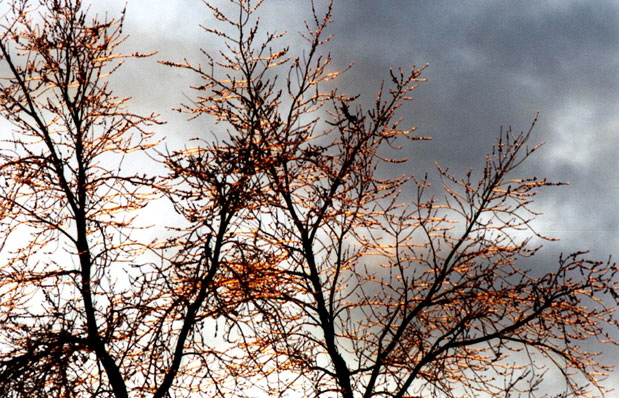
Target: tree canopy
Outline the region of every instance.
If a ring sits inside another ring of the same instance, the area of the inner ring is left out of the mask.
[[[535,231],[532,221],[538,216],[533,201],[539,190],[559,184],[540,177],[519,175],[519,166],[541,146],[530,143],[533,127],[522,132],[502,131],[478,171],[455,173],[437,165],[440,190],[428,176],[392,175],[392,164],[406,165],[401,148],[429,138],[417,136],[401,113],[426,68],[392,69],[369,105],[358,95],[342,92],[330,53],[322,51],[328,44],[333,4],[311,4],[311,16],[301,34],[305,48],[291,48],[284,33],[266,31],[258,17],[262,1],[231,0],[220,7],[205,1],[218,23],[201,29],[222,43],[221,50],[202,49],[203,58],[159,61],[201,81],[192,87],[194,96],[178,108],[201,133],[181,147],[171,148],[154,131],[162,122],[157,114],[141,115],[131,112],[129,99],[116,97],[108,83],[125,60],[139,57],[146,66],[153,54],[120,51],[133,45],[122,33],[124,12],[116,18],[95,16],[78,0],[12,0],[0,31],[0,113],[14,128],[0,133],[0,395],[8,397],[181,397],[234,396],[387,397],[546,396],[541,386],[548,369],[558,370],[565,380],[558,396],[581,397],[605,393],[604,380],[613,369],[598,362],[596,353],[585,348],[590,340],[616,345],[617,264],[589,259],[585,250],[561,256],[550,273],[529,269],[539,249],[532,239],[552,240]],[[151,203],[164,203],[176,217],[152,213]],[[125,165],[137,161],[140,170]]]

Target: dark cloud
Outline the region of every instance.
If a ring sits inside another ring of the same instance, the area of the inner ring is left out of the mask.
[[[567,226],[556,225],[553,229],[560,233],[573,230],[573,225],[585,225],[592,232],[580,242],[586,247],[604,239],[607,252],[615,252],[619,241],[619,222],[617,214],[619,169],[618,161],[619,103],[619,4],[613,1],[537,2],[478,1],[473,2],[362,1],[340,1],[336,5],[334,46],[342,64],[355,58],[357,67],[346,77],[346,87],[367,93],[375,88],[377,76],[384,75],[388,67],[431,64],[425,75],[429,80],[417,90],[415,103],[410,108],[410,121],[418,126],[420,134],[433,136],[434,140],[416,154],[425,167],[435,160],[463,169],[480,165],[482,154],[489,148],[501,125],[525,130],[538,110],[540,114],[536,138],[549,143],[523,170],[572,182],[570,187],[557,190],[540,198],[571,217],[548,215]]]

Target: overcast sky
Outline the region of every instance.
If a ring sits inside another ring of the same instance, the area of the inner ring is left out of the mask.
[[[484,153],[489,150],[501,126],[522,130],[528,128],[536,113],[540,114],[534,140],[548,142],[521,170],[523,176],[534,175],[569,181],[571,186],[547,190],[538,200],[538,209],[546,212],[537,225],[544,232],[562,240],[546,246],[540,258],[551,261],[561,252],[590,249],[596,258],[619,255],[619,139],[619,2],[612,0],[485,1],[337,0],[331,30],[335,35],[330,47],[336,65],[344,66],[355,60],[355,67],[342,78],[342,89],[348,93],[359,93],[372,100],[380,80],[387,77],[389,68],[429,64],[424,76],[429,80],[415,91],[415,102],[405,109],[405,122],[418,128],[417,133],[434,139],[411,147],[409,170],[419,173],[433,169],[434,160],[464,174],[469,167],[482,168]],[[196,26],[211,21],[206,7],[198,0],[128,0],[126,32],[131,35],[127,49],[161,50],[155,58],[179,60],[186,56],[198,61],[197,48],[214,48],[218,45]],[[145,67],[125,70],[123,86],[142,108],[160,112],[171,122],[162,128],[167,136],[191,135],[193,125],[185,123],[181,116],[166,111],[181,100],[183,94],[193,95],[187,87],[191,80],[181,71],[168,69],[151,62]],[[266,0],[264,23],[271,30],[287,29],[294,53],[297,40],[295,35],[308,15],[308,0]],[[116,10],[125,0],[95,5]],[[611,360],[617,361],[616,351]]]
[[[415,91],[415,101],[405,109],[405,123],[417,126],[419,135],[431,136],[433,141],[415,144],[410,155],[412,171],[432,170],[434,160],[455,169],[481,168],[484,153],[489,149],[501,126],[520,130],[528,128],[536,113],[540,114],[534,139],[548,144],[522,169],[522,173],[570,181],[570,186],[546,191],[537,202],[546,213],[540,220],[543,229],[563,239],[565,248],[589,248],[604,255],[617,253],[619,238],[619,139],[619,2],[612,0],[568,1],[482,1],[340,0],[335,3],[334,22],[330,28],[335,35],[330,47],[336,65],[343,66],[354,60],[355,66],[342,78],[342,89],[348,93],[359,93],[369,100],[373,99],[381,79],[388,76],[388,68],[430,64],[424,75],[428,80]],[[186,56],[198,62],[197,48],[214,48],[219,44],[201,31],[197,25],[210,23],[209,12],[199,0],[156,1],[129,0],[126,32],[131,35],[126,48],[161,51],[155,58],[179,60]],[[125,68],[123,86],[143,108],[165,112],[192,92],[188,88],[192,76],[148,61],[140,67]],[[298,42],[296,35],[309,11],[308,1],[267,0],[263,14],[266,27],[271,30],[287,29],[293,53]],[[193,127],[175,113],[162,115],[171,122],[162,129],[170,137]],[[119,7],[112,2],[105,6],[113,10]]]

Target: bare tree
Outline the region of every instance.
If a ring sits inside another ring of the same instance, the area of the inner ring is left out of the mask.
[[[248,163],[241,149],[232,151],[223,148],[198,149],[191,158],[172,153],[158,159],[150,126],[160,123],[155,115],[141,116],[126,110],[128,99],[115,97],[107,82],[124,60],[150,55],[120,53],[124,12],[117,21],[88,16],[80,1],[45,0],[35,5],[26,0],[16,0],[5,15],[0,45],[5,76],[0,83],[0,108],[4,117],[14,125],[13,133],[4,133],[0,155],[0,224],[3,236],[0,276],[0,320],[0,395],[8,397],[90,396],[94,397],[189,396],[197,391],[219,393],[239,388],[238,352],[225,352],[225,339],[213,339],[221,321],[230,322],[235,307],[242,305],[243,296],[232,292],[246,288],[249,279],[235,278],[234,255],[250,255],[237,235],[236,218],[247,216],[243,208],[252,205],[252,188],[233,179],[239,164]],[[187,226],[175,226],[168,235],[151,240],[153,234],[140,225],[140,215],[153,214],[144,207],[165,195],[188,220]],[[169,178],[156,179],[151,169],[168,164],[172,174]],[[130,161],[147,162],[148,171],[134,169]],[[252,255],[267,262],[268,249]],[[233,286],[241,279],[243,286]]]
[[[105,81],[125,58],[145,56],[141,54],[123,55],[116,52],[122,40],[122,21],[89,19],[78,1],[43,1],[36,6],[22,0],[12,2],[3,23],[0,48],[4,76],[0,83],[0,108],[3,116],[14,125],[13,133],[3,131],[0,165],[2,183],[0,198],[3,258],[0,275],[2,330],[0,365],[0,396],[105,396],[128,397],[127,381],[133,372],[122,367],[128,363],[135,347],[134,310],[146,300],[122,280],[127,266],[140,268],[133,251],[143,249],[133,236],[135,211],[143,208],[154,194],[147,178],[140,174],[121,172],[123,162],[130,153],[144,151],[153,145],[148,127],[157,122],[153,115],[144,117],[125,110],[126,99],[115,97]]]
[[[545,365],[563,372],[566,397],[604,391],[603,378],[611,371],[580,345],[591,338],[616,344],[608,333],[619,326],[613,316],[617,266],[610,262],[588,261],[581,252],[560,258],[553,273],[524,269],[521,263],[534,264],[537,248],[530,239],[542,237],[533,228],[532,200],[539,189],[554,184],[544,179],[515,177],[514,172],[539,146],[527,147],[531,132],[501,134],[480,173],[468,172],[461,180],[440,167],[444,196],[428,195],[429,178],[385,177],[387,163],[405,163],[398,156],[399,147],[426,138],[413,136],[414,128],[402,128],[398,112],[418,83],[424,68],[392,71],[367,111],[361,99],[341,92],[336,85],[339,74],[325,51],[333,3],[315,7],[302,35],[307,47],[297,53],[282,43],[285,34],[262,32],[259,17],[262,1],[230,0],[225,10],[205,1],[220,25],[203,27],[224,44],[222,52],[203,51],[206,62],[163,62],[203,78],[194,102],[181,106],[205,132],[179,149],[158,149],[150,127],[159,122],[156,115],[140,116],[126,110],[127,99],[116,98],[106,82],[126,58],[143,57],[147,54],[121,54],[123,14],[118,21],[88,17],[80,1],[41,0],[38,6],[15,0],[4,20],[0,45],[4,78],[0,83],[0,112],[15,126],[12,135],[4,134],[0,153],[0,225],[3,235],[0,269],[0,394],[9,397],[93,397],[298,396],[371,397],[540,396]],[[138,222],[150,200],[168,201],[182,220],[156,239]],[[168,175],[130,171],[125,165],[130,156],[168,169]]]
[[[166,64],[191,70],[203,79],[197,100],[181,109],[225,125],[228,136],[221,140],[229,152],[244,155],[231,175],[240,186],[249,186],[260,199],[246,209],[252,213],[237,225],[255,247],[266,247],[276,255],[271,256],[268,287],[277,289],[266,296],[260,285],[246,289],[259,322],[243,324],[244,334],[258,341],[260,366],[267,370],[257,383],[272,395],[269,371],[278,374],[276,391],[290,389],[301,395],[354,397],[467,396],[529,396],[537,394],[546,364],[555,367],[565,376],[565,396],[585,396],[593,388],[602,393],[601,377],[611,369],[595,362],[596,355],[580,347],[589,338],[613,342],[607,331],[617,329],[610,297],[602,297],[617,288],[615,263],[588,261],[581,252],[560,258],[553,273],[524,270],[519,264],[537,252],[530,238],[550,239],[536,233],[531,222],[538,215],[530,206],[539,188],[558,184],[534,177],[517,178],[513,171],[539,147],[527,147],[531,132],[501,134],[477,179],[471,171],[461,180],[439,167],[445,189],[443,199],[426,195],[429,179],[414,180],[417,194],[407,199],[403,194],[411,177],[380,179],[376,173],[383,162],[400,162],[386,157],[403,138],[415,139],[412,129],[401,129],[396,113],[416,85],[424,68],[391,72],[389,84],[382,84],[373,106],[366,112],[357,97],[340,93],[332,81],[340,74],[331,68],[331,58],[319,50],[330,38],[325,32],[331,20],[331,4],[321,18],[314,7],[313,20],[306,23],[307,48],[300,57],[277,43],[284,34],[260,32],[258,13],[261,1],[230,1],[238,8],[229,14],[205,2],[223,26],[203,28],[224,41],[227,50],[217,53],[205,51],[205,66],[184,62]],[[236,259],[245,268],[264,273],[266,268],[249,257]]]

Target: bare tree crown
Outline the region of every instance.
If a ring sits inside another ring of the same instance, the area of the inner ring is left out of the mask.
[[[429,176],[382,177],[384,164],[408,162],[398,154],[402,146],[421,140],[401,117],[401,110],[422,78],[425,67],[392,70],[369,106],[341,90],[328,48],[333,3],[311,5],[311,16],[301,33],[305,48],[291,48],[284,33],[265,32],[259,17],[263,1],[232,0],[219,7],[205,0],[216,21],[201,28],[224,45],[220,51],[202,50],[203,59],[160,62],[202,80],[190,101],[179,106],[200,134],[181,148],[163,147],[152,129],[162,123],[156,114],[144,116],[129,112],[130,100],[116,97],[107,83],[126,58],[147,58],[150,54],[120,54],[124,13],[117,19],[99,18],[76,0],[13,0],[3,18],[0,36],[0,112],[14,130],[1,132],[0,155],[0,395],[8,397],[153,397],[240,396],[390,397],[541,396],[546,369],[557,369],[564,377],[563,396],[580,397],[605,394],[604,379],[613,370],[584,347],[592,339],[614,345],[617,265],[589,260],[583,251],[560,257],[552,273],[532,272],[521,264],[533,264],[538,248],[532,238],[549,239],[535,232],[533,199],[540,189],[559,184],[542,178],[518,176],[518,167],[540,147],[529,143],[533,131],[500,133],[479,173],[469,172],[460,177],[437,165],[443,193],[432,190]],[[155,200],[170,205],[182,221],[155,239],[137,220]],[[122,165],[133,157],[168,171],[162,175],[126,172]]]

